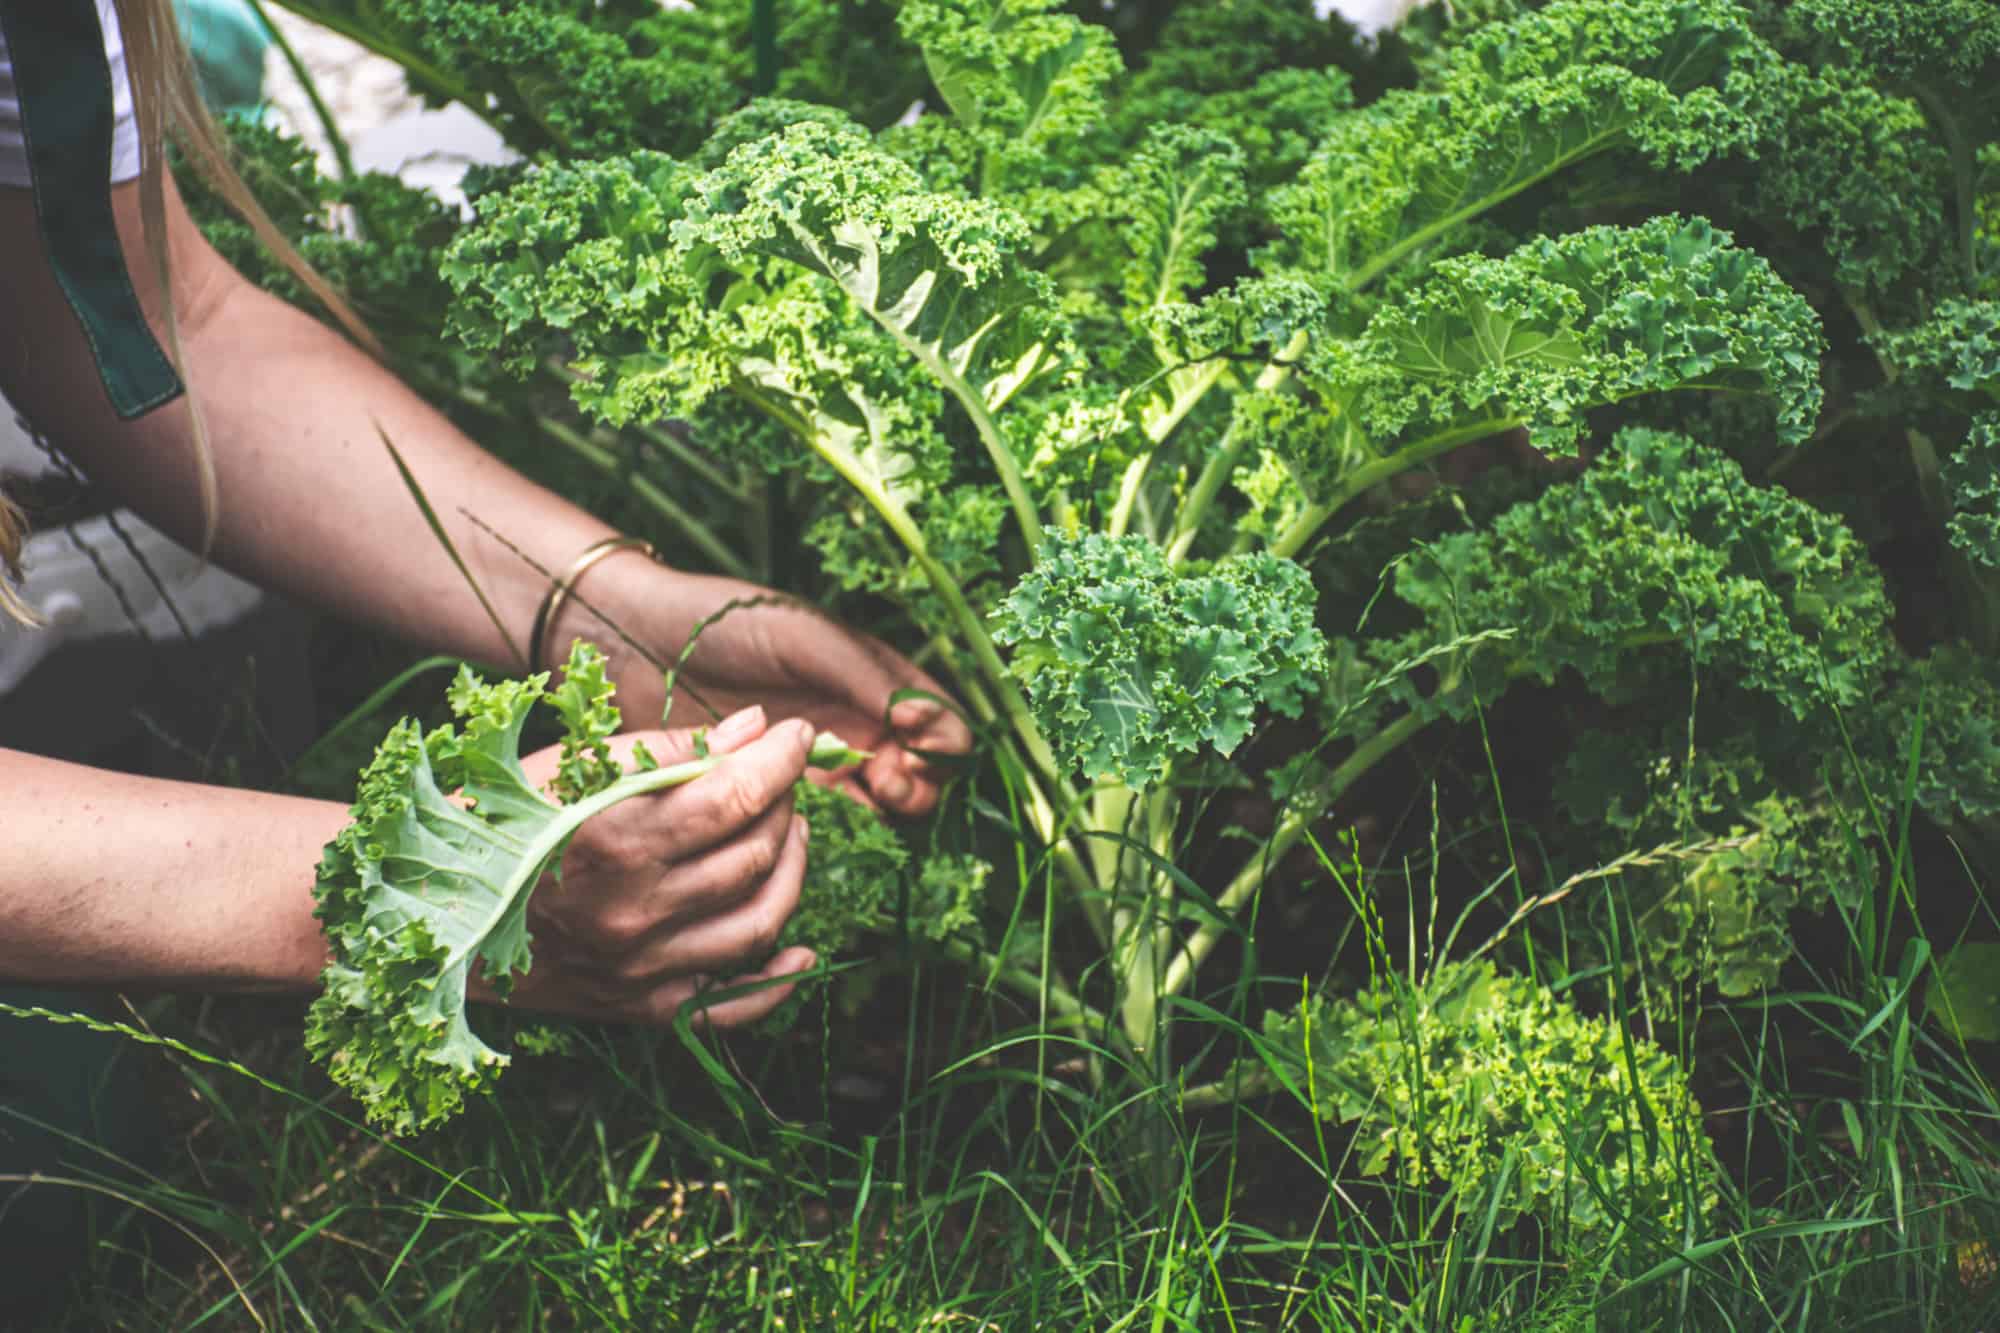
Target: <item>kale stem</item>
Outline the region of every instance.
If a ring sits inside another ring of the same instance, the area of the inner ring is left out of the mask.
[[[1207,512],[1234,471],[1247,441],[1241,438],[1239,418],[1233,418],[1217,448],[1213,451],[1177,516],[1167,554],[1168,563],[1171,567],[1182,562],[1196,539]],[[1271,392],[1282,386],[1306,348],[1309,336],[1303,331],[1298,331],[1262,370],[1252,387],[1254,392]]]
[[[1428,436],[1351,471],[1325,502],[1312,504],[1271,543],[1270,551],[1279,556],[1296,557],[1328,519],[1369,489],[1457,446],[1526,424],[1520,417],[1489,418]]]
[[[1353,783],[1429,724],[1435,714],[1414,709],[1378,731],[1336,768],[1324,791],[1286,816],[1264,845],[1247,862],[1216,901],[1224,916],[1234,914],[1256,894],[1272,869]],[[1219,944],[1226,930],[1222,921],[1210,921],[1195,932],[1169,966],[1160,988],[1162,996],[1183,992],[1194,973]]]

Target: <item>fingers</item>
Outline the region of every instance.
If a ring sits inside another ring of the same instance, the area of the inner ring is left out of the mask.
[[[753,844],[738,855],[766,855],[765,874],[774,862],[790,811],[793,786],[805,771],[814,729],[804,721],[790,721],[768,729],[746,743],[727,736],[724,742],[738,745],[715,769],[683,787],[619,803],[581,827],[571,856],[612,875],[652,874],[740,840]],[[665,746],[681,733],[637,733],[651,749],[656,737]],[[648,905],[659,908],[659,899],[650,897]]]
[[[807,862],[807,834],[804,820],[790,815],[775,864],[746,889],[731,887],[738,900],[733,907],[686,924],[664,923],[615,963],[614,972],[623,980],[639,984],[698,973],[713,973],[769,956],[775,950],[780,932],[798,904]],[[733,846],[709,860],[720,860]],[[663,892],[671,890],[663,880]]]
[[[714,987],[691,988],[686,998],[676,998],[660,1022],[671,1022],[684,1005],[694,1005],[698,1011],[694,1016],[695,1025],[720,1029],[734,1027],[757,1021],[777,1009],[796,989],[796,983],[783,983],[724,1000],[705,1001],[702,994],[711,989],[729,989],[804,973],[817,964],[817,957],[810,949],[792,948],[784,951],[756,972],[734,977]]]
[[[963,754],[970,751],[973,739],[971,730],[956,712],[933,699],[913,696],[899,700],[887,709],[889,736],[859,771],[859,784],[875,804],[902,815],[921,815],[936,807],[944,772],[925,758],[925,754]],[[917,689],[942,696],[941,688],[897,657],[907,675],[882,693],[885,701],[898,690]]]
[[[734,714],[709,729],[688,728],[620,733],[607,741],[613,758],[628,771],[634,766],[633,747],[641,741],[663,768],[696,758],[695,733],[702,730],[710,754],[732,753],[762,736],[768,727],[764,708],[753,705]],[[522,758],[522,767],[532,786],[543,788],[554,778],[561,760],[560,747],[550,746]]]
[[[701,735],[710,754],[726,754],[736,752],[763,736],[769,727],[765,709],[754,704],[729,716],[712,727],[700,728],[653,729],[620,733],[608,741],[615,757],[626,767],[631,767],[633,746],[640,741],[663,767],[698,758],[695,736]]]
[[[891,745],[885,745],[863,766],[862,779],[872,794],[884,805],[898,813],[913,815],[925,813],[937,803],[941,774],[923,757],[924,753],[960,754],[970,750],[972,738],[969,730],[956,714],[931,698],[911,697],[897,701],[888,711]]]
[[[659,822],[663,852],[675,861],[731,840],[769,811],[780,808],[788,812],[794,786],[805,773],[815,730],[810,723],[795,719],[772,728],[734,752],[716,770],[690,785],[667,793],[649,809],[635,810],[634,817],[652,817]]]

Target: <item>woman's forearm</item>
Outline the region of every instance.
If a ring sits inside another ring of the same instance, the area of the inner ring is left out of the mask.
[[[581,549],[612,531],[607,524],[523,478],[480,449],[388,372],[327,327],[248,284],[209,248],[169,189],[170,266],[190,393],[199,400],[217,483],[216,560],[228,568],[300,601],[376,624],[440,650],[495,664],[517,665],[547,578],[480,525],[502,534],[543,569],[562,571]],[[28,192],[0,189],[0,313],[0,382],[21,408],[111,493],[188,546],[201,543],[205,518],[196,437],[186,398],[127,422],[114,418],[99,387],[90,351],[44,259]],[[165,328],[141,235],[136,183],[113,190],[128,264],[156,327]],[[490,618],[432,532],[382,442],[392,440],[497,613]]]
[[[36,983],[194,986],[213,989],[297,989],[310,985],[326,959],[324,943],[313,915],[312,881],[319,850],[346,821],[343,808],[333,803],[127,776],[0,749],[0,954],[0,979]]]

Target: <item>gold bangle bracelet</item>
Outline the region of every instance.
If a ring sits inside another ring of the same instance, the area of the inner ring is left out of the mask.
[[[530,632],[528,660],[529,675],[548,669],[543,652],[544,638],[568,599],[575,584],[591,567],[608,556],[622,550],[638,550],[657,561],[658,553],[650,543],[640,538],[628,536],[612,536],[593,543],[578,554],[566,571],[553,580],[535,615]]]

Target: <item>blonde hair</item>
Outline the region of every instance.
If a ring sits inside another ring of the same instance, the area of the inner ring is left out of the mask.
[[[171,288],[165,215],[166,143],[170,140],[274,257],[310,292],[357,343],[379,360],[383,357],[381,346],[342,295],[304,260],[271,220],[230,162],[225,138],[201,98],[173,0],[114,0],[123,42],[141,149],[141,216],[148,257],[158,279],[167,353],[185,384],[189,380]],[[202,555],[212,546],[219,514],[217,481],[202,412],[190,385],[187,399],[200,478],[204,525]],[[24,513],[0,494],[0,562],[16,578],[27,527]],[[0,612],[30,624],[37,619],[7,578],[0,578]]]

